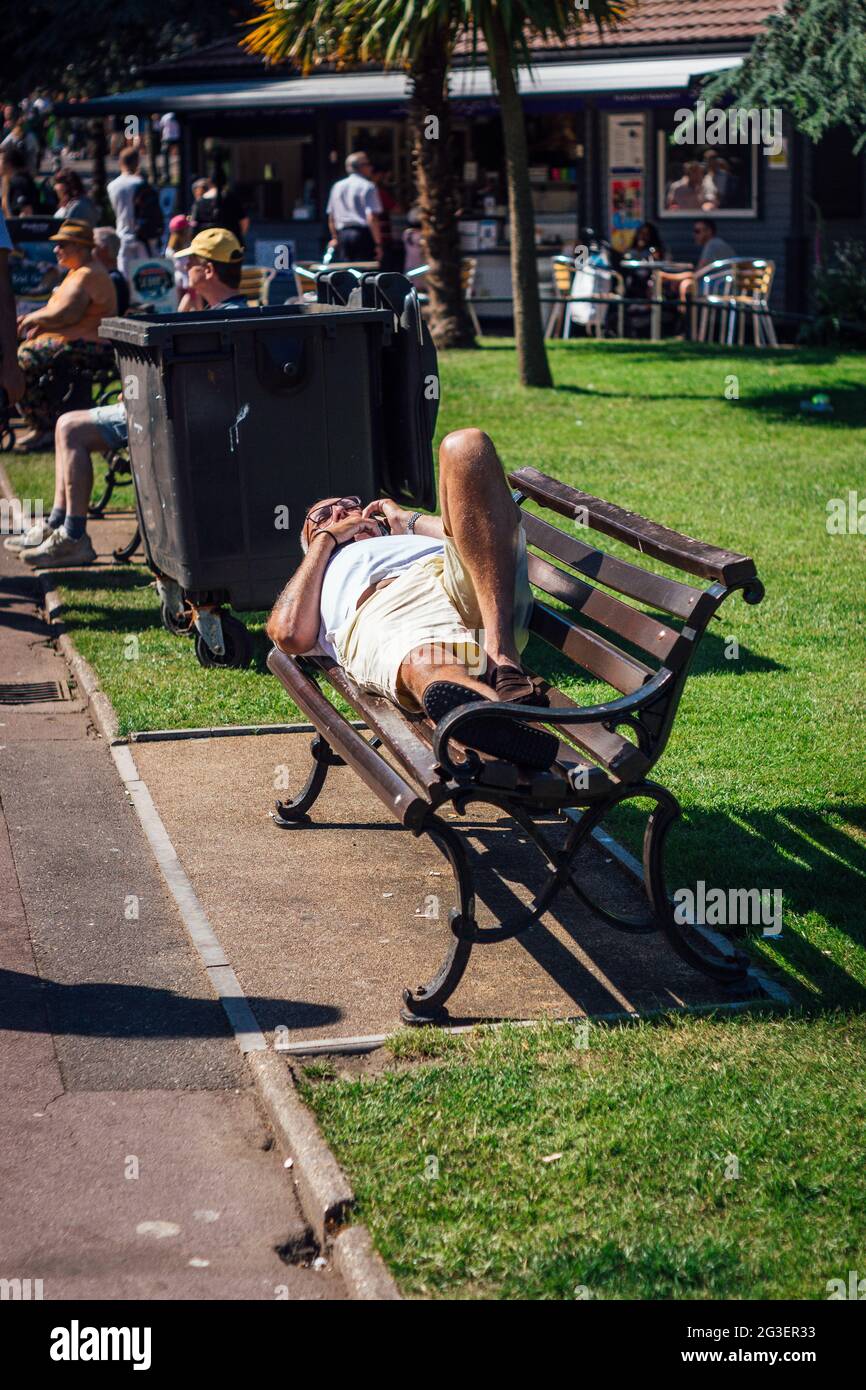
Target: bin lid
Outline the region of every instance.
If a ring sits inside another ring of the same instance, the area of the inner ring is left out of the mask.
[[[259,307],[219,311],[219,308],[185,313],[160,314],[146,313],[129,317],[109,317],[102,320],[98,331],[100,337],[116,343],[137,347],[158,348],[186,333],[200,334],[203,327],[222,331],[230,327],[233,333],[261,330],[264,326],[291,325],[293,331],[312,331],[316,321],[324,317],[337,317],[355,323],[378,322],[393,324],[393,315],[388,309],[366,308],[350,308],[346,306],[307,302],[302,304]]]

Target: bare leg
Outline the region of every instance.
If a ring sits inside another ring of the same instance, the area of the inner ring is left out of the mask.
[[[481,614],[485,649],[490,660],[496,665],[521,665],[514,638],[514,592],[519,512],[511,496],[499,458],[489,437],[480,430],[469,428],[447,434],[440,447],[440,495],[445,533],[453,539],[473,583]]]
[[[490,688],[471,675],[466,666],[455,659],[452,664],[433,660],[426,648],[420,647],[410,652],[400,665],[397,684],[403,684],[418,704],[422,705],[424,692],[431,683],[438,681],[446,681],[465,686],[487,699],[495,698]]]
[[[69,516],[86,516],[93,485],[93,468],[91,454],[106,449],[105,440],[98,426],[91,421],[89,411],[66,412],[58,421],[55,436],[57,454],[56,465],[56,487],[55,504],[63,507]],[[62,484],[64,500],[56,501]]]

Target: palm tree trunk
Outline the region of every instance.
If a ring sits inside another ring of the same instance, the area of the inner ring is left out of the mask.
[[[515,333],[520,383],[527,386],[550,387],[552,380],[544,342],[539,299],[539,287],[534,235],[534,222],[524,113],[504,29],[498,15],[494,15],[491,28],[492,40],[490,56],[499,97],[505,151],[511,242],[511,267]]]
[[[450,54],[446,42],[431,45],[417,58],[410,71],[410,101],[409,116],[413,137],[413,159],[425,246],[425,259],[431,265],[425,281],[429,300],[428,323],[436,348],[475,347],[475,337],[462,292],[460,241],[457,220],[459,205],[458,190],[452,167],[450,107],[447,80]]]

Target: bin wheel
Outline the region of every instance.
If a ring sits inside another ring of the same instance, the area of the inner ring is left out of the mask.
[[[213,653],[198,632],[195,638],[195,653],[200,664],[204,667],[246,668],[251,662],[254,651],[254,639],[241,621],[225,613],[222,618],[224,653],[220,655]]]
[[[192,616],[188,609],[179,619],[164,602],[161,606],[161,620],[167,631],[176,636],[191,636],[195,631],[192,621]]]

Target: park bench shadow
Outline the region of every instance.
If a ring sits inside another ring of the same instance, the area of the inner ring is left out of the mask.
[[[164,988],[103,982],[78,982],[69,984],[16,971],[0,969],[0,1030],[31,1033],[51,1032],[72,1036],[139,1039],[200,1039],[232,1037],[224,1010],[217,999],[186,997]],[[341,1009],[308,1001],[248,996],[248,1001],[261,1027],[266,1029],[290,1022],[293,1030],[321,1029],[341,1019]]]

